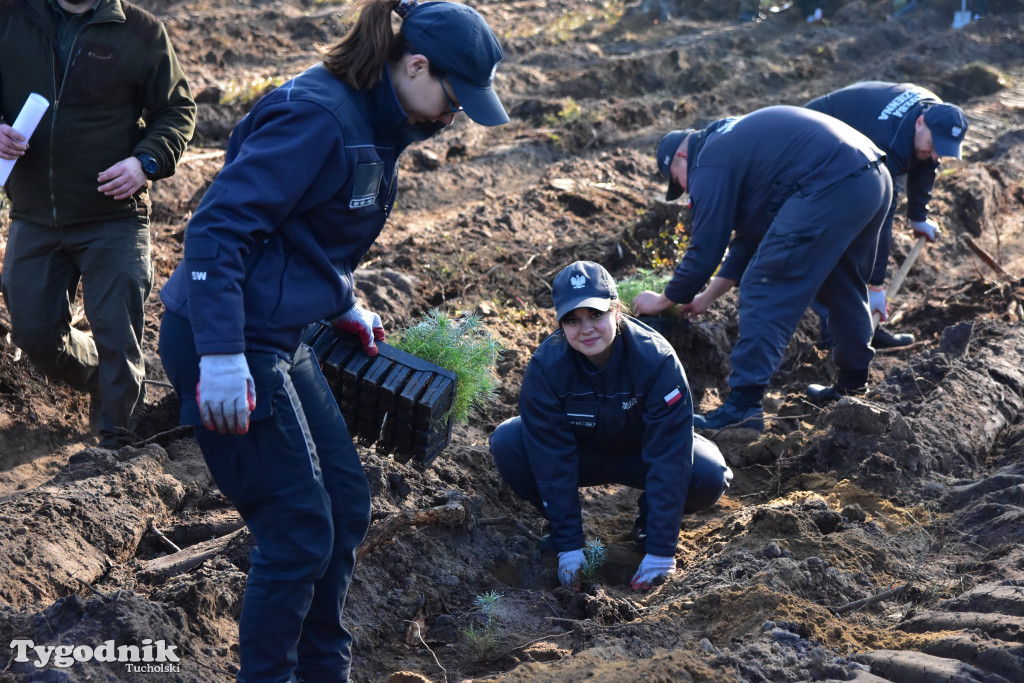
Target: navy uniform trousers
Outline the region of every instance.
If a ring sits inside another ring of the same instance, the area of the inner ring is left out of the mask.
[[[370,495],[364,471],[335,399],[310,349],[302,344],[290,363],[272,354],[245,354],[257,387],[257,403],[247,435],[225,435],[197,426],[195,435],[218,488],[235,504],[255,540],[239,626],[241,666],[237,681],[262,683],[301,680],[305,683],[349,680],[352,636],[342,624],[342,612],[355,563],[355,549],[369,527]],[[191,325],[185,318],[166,312],[161,323],[160,353],[167,374],[183,402],[193,402],[183,409],[183,422],[193,423],[199,358],[196,354]]]
[[[534,504],[540,513],[544,515],[542,498],[530,465],[524,442],[522,419],[518,415],[500,424],[490,437],[490,449],[499,474],[517,496]],[[711,507],[719,500],[732,481],[733,475],[716,444],[695,433],[693,439],[693,470],[684,508],[684,513],[692,513]],[[579,486],[591,486],[615,483],[642,490],[646,488],[647,466],[639,451],[634,453],[605,455],[597,453],[580,454],[578,481]],[[638,505],[640,514],[647,515],[646,495],[641,495]]]
[[[880,228],[890,207],[893,181],[880,161],[816,193],[792,195],[781,207],[740,280],[738,302],[739,338],[730,355],[732,370],[729,379],[730,387],[767,386],[802,316],[815,295],[829,310],[829,328],[835,341],[834,360],[841,373],[866,373],[875,351],[870,346],[873,330],[868,304],[867,282],[875,258]]]

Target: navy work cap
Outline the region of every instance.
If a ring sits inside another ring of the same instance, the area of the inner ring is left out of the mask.
[[[603,266],[590,261],[577,261],[562,269],[554,279],[552,287],[552,296],[555,304],[556,316],[559,321],[567,314],[578,308],[590,308],[603,312],[610,311],[611,302],[618,299],[615,283],[611,276]]]
[[[665,201],[673,201],[683,194],[683,188],[671,178],[671,166],[673,158],[685,138],[696,130],[686,129],[672,131],[663,137],[657,148],[657,160],[659,171],[669,182]]]
[[[411,8],[401,27],[401,32],[416,52],[425,55],[434,67],[445,74],[460,104],[472,120],[483,125],[492,126],[507,123],[510,119],[493,89],[493,81],[498,63],[504,54],[484,18],[475,10],[465,5],[453,2],[442,1],[418,4]]]
[[[932,135],[933,147],[937,155],[941,157],[954,157],[958,159],[962,159],[961,145],[968,128],[968,121],[963,111],[957,106],[946,103],[931,105],[924,113],[924,121]]]

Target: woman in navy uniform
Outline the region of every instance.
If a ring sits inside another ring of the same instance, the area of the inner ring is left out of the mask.
[[[348,681],[353,637],[342,624],[342,610],[355,563],[355,548],[365,535],[370,515],[370,490],[345,422],[314,356],[300,341],[307,326],[322,319],[360,336],[367,354],[374,355],[384,334],[379,317],[357,305],[351,274],[382,229],[395,200],[398,157],[411,142],[423,140],[450,124],[459,110],[486,126],[509,121],[491,85],[502,51],[482,16],[461,3],[363,0],[354,7],[359,18],[320,63],[263,97],[231,133],[224,165],[186,227],[183,260],[160,293],[167,309],[161,324],[160,352],[166,371],[182,401],[181,421],[198,426],[195,435],[216,483],[238,508],[255,541],[239,627],[241,654],[239,681]],[[392,30],[392,10],[402,18],[400,33]]]
[[[683,513],[705,509],[718,502],[733,477],[716,445],[693,433],[692,401],[684,370],[673,348],[658,332],[621,312],[615,284],[608,272],[599,264],[581,260],[564,268],[555,278],[552,291],[559,328],[539,346],[528,365],[520,392],[520,415],[503,422],[490,437],[490,449],[499,473],[518,496],[535,504],[551,525],[546,545],[559,553],[558,578],[563,585],[572,585],[583,562],[585,541],[578,487],[614,483],[640,489],[639,514],[633,528],[633,539],[645,554],[630,585],[637,590],[647,590],[655,580],[675,571],[675,552]]]

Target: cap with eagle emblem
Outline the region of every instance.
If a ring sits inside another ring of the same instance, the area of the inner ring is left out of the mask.
[[[590,308],[604,312],[610,310],[613,301],[618,299],[616,287],[613,279],[606,269],[599,264],[589,261],[577,261],[565,267],[555,278],[552,285],[552,295],[555,306],[557,319],[561,320],[566,314],[578,308]]]
[[[427,56],[433,66],[444,73],[458,100],[470,118],[483,125],[492,126],[507,123],[509,118],[493,88],[493,83],[497,67],[503,56],[502,50],[487,23],[475,9],[456,2],[407,3],[401,32],[414,50]]]

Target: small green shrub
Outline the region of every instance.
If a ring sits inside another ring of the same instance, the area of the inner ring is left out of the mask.
[[[458,381],[452,412],[453,420],[457,422],[466,422],[471,408],[481,408],[496,399],[495,389],[497,384],[494,369],[500,357],[502,346],[490,333],[482,323],[479,315],[464,315],[454,319],[439,309],[432,309],[409,327],[399,330],[391,343],[395,347],[455,373]]]

